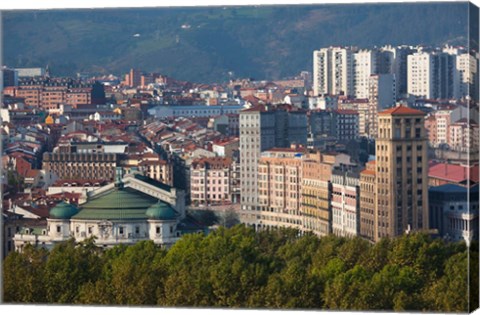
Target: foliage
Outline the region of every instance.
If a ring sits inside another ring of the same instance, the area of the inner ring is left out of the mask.
[[[299,308],[303,309],[424,311],[449,312],[465,312],[479,301],[468,302],[468,282],[479,284],[471,277],[478,277],[478,270],[472,270],[478,260],[478,244],[468,250],[463,243],[449,243],[421,234],[406,235],[395,239],[385,239],[373,245],[359,238],[348,239],[331,236],[319,238],[311,234],[303,234],[293,229],[281,229],[257,232],[242,225],[237,225],[231,228],[219,228],[208,235],[198,234],[186,235],[168,250],[148,241],[131,246],[122,245],[103,250],[95,246],[93,238],[77,244],[72,240],[56,245],[50,252],[27,245],[21,253],[15,252],[6,257],[4,265],[4,301],[12,303],[53,303],[141,305],[254,308]],[[468,264],[473,275],[468,276]]]

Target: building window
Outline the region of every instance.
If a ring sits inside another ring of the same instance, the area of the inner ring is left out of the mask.
[[[156,233],[157,235],[161,234],[161,229],[158,225],[156,228]]]
[[[57,233],[60,233],[61,231],[61,226],[59,225],[56,226]]]
[[[124,228],[123,227],[119,227],[119,234],[122,234],[123,236],[124,232]]]
[[[141,227],[137,226],[135,228],[135,233],[138,234],[140,233],[140,228]]]

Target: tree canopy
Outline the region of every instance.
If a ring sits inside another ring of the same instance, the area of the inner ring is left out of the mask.
[[[469,296],[478,296],[478,243],[468,249],[464,243],[450,243],[421,234],[413,234],[394,239],[385,239],[376,244],[371,244],[359,238],[350,239],[331,236],[319,238],[311,234],[300,234],[298,230],[284,229],[257,232],[242,225],[229,228],[220,228],[207,235],[199,234],[186,235],[168,250],[146,240],[131,246],[120,245],[107,249],[96,248],[93,238],[78,244],[73,240],[58,244],[50,251],[27,246],[22,253],[13,252],[4,260],[4,301],[12,303],[37,303],[119,305],[200,306],[209,307],[356,310],[434,311],[464,312],[474,309],[479,299],[469,301]],[[469,270],[475,271],[469,278]]]

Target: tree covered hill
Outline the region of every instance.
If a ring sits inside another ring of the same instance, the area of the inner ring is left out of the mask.
[[[465,312],[478,307],[478,241],[469,254],[464,243],[449,243],[421,234],[414,234],[391,240],[385,239],[374,245],[359,238],[348,239],[331,236],[319,238],[313,235],[299,236],[298,230],[288,229],[257,232],[241,224],[229,229],[220,228],[206,236],[197,233],[185,236],[167,251],[156,246],[151,242],[140,242],[133,246],[116,246],[105,251],[96,247],[91,239],[77,245],[73,240],[56,245],[51,252],[26,246],[23,253],[13,252],[6,257],[3,266],[4,303],[43,303],[113,305],[140,305],[288,309],[373,310],[425,310],[441,312]]]
[[[360,47],[389,44],[412,44],[442,45],[446,43],[466,45],[468,2],[434,3],[313,5],[170,8],[62,10],[3,12],[4,64],[13,67],[29,67],[49,65],[55,75],[71,75],[77,72],[110,73],[122,74],[134,67],[150,71],[156,71],[184,80],[209,82],[227,80],[231,70],[235,76],[273,79],[297,74],[300,70],[312,70],[312,50],[331,45],[356,45]]]

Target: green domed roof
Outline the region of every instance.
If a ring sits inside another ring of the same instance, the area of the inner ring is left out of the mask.
[[[130,188],[126,188],[118,189],[118,188],[105,194],[97,197],[81,205],[81,209],[79,213],[72,218],[75,219],[109,220],[141,219],[147,219],[146,213],[147,209],[157,201],[157,199],[141,192]]]
[[[62,201],[50,210],[49,213],[50,217],[54,219],[69,219],[73,216],[78,213],[78,209],[73,205]]]
[[[175,210],[169,205],[163,202],[159,201],[155,204],[148,208],[146,214],[148,218],[158,220],[175,220],[177,216],[177,214]]]

